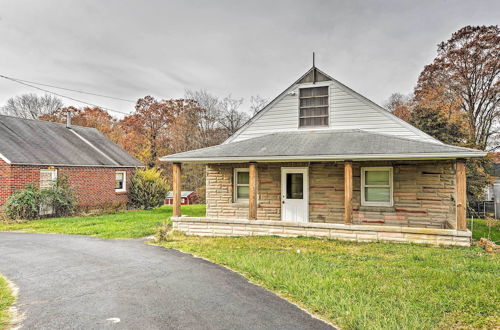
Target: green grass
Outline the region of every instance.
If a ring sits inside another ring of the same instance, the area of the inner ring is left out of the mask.
[[[154,234],[158,226],[169,219],[172,214],[172,206],[164,206],[159,208],[151,210],[146,210],[122,212],[97,216],[57,218],[53,218],[29,221],[20,223],[10,222],[0,222],[0,231],[18,231],[67,234],[88,235],[106,238],[139,238]],[[182,207],[183,214],[194,216],[203,216],[205,213],[205,205],[190,205]]]
[[[493,328],[500,325],[500,255],[489,255],[477,247],[470,248],[432,247],[403,244],[373,243],[358,243],[302,238],[253,237],[229,238],[190,237],[176,234],[169,242],[162,243],[164,247],[177,249],[197,255],[236,270],[253,281],[285,297],[338,326],[348,329],[421,329],[444,328]]]
[[[468,228],[472,231],[474,240],[478,240],[483,237],[500,244],[500,220],[491,220],[489,227],[487,221],[488,220],[480,219],[474,219],[472,225],[472,221],[470,218],[468,221]]]
[[[0,274],[0,329],[7,329],[10,322],[10,318],[11,316],[9,312],[9,308],[11,307],[15,300],[10,289],[6,280]]]

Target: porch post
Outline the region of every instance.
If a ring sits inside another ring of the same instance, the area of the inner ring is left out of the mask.
[[[173,163],[173,178],[172,176],[173,184],[173,216],[178,217],[181,215],[181,164],[179,163]]]
[[[352,166],[352,161],[345,161],[344,164],[344,224],[352,224],[352,201],[353,189]]]
[[[466,176],[465,159],[458,159],[456,162],[456,202],[457,230],[466,230],[466,184]]]
[[[248,215],[249,220],[256,220],[257,218],[257,175],[256,164],[255,162],[251,162],[250,164],[249,162],[249,217]]]

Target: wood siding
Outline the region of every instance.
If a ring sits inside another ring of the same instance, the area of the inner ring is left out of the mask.
[[[297,84],[291,87],[279,98],[258,114],[244,127],[226,142],[234,142],[256,137],[276,132],[300,130],[329,129],[361,129],[377,133],[394,135],[400,137],[432,142],[437,141],[428,136],[379,107],[343,85],[335,81],[326,82]],[[299,107],[298,88],[317,86],[329,86],[329,127],[311,128],[298,128],[298,112]],[[288,94],[295,91],[295,95]]]

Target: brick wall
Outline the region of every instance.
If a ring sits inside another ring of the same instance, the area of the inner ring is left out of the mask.
[[[360,224],[398,225],[413,227],[445,228],[455,224],[455,169],[453,161],[419,161],[399,162],[366,162],[353,164],[353,222]],[[343,162],[317,162],[309,164],[297,163],[258,163],[258,207],[257,218],[263,220],[281,220],[281,167],[286,166],[309,167],[310,196],[309,207],[309,222],[343,223],[344,205]],[[233,168],[246,167],[246,164],[207,164],[207,217],[222,218],[247,219],[248,215],[248,203],[233,203]],[[360,205],[361,194],[360,187],[361,166],[393,166],[394,186],[394,207],[368,207]]]
[[[70,184],[74,189],[77,199],[78,206],[94,206],[111,203],[122,203],[127,202],[127,192],[116,193],[114,189],[115,183],[115,172],[119,170],[123,170],[127,171],[127,182],[130,178],[134,169],[116,168],[90,167],[62,167],[55,166],[60,177],[63,173],[67,175]],[[11,172],[5,176],[8,180],[0,180],[0,207],[4,206],[6,198],[14,191],[21,189],[31,183],[36,185],[40,185],[40,169],[46,169],[50,167],[46,166],[17,165],[0,164],[0,179],[3,173]],[[8,170],[4,169],[8,167]]]
[[[8,164],[1,159],[0,160],[0,210],[11,193],[11,176],[10,174],[11,168],[10,164]]]

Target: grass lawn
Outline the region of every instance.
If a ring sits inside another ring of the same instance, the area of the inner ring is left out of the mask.
[[[315,314],[343,328],[350,329],[420,329],[443,328],[492,328],[500,326],[500,255],[488,255],[479,248],[441,248],[403,244],[375,243],[358,243],[302,238],[253,237],[227,238],[191,237],[175,234],[172,240],[161,244],[166,247],[177,249],[200,256],[233,269],[255,282],[290,299]]]
[[[15,298],[14,298],[6,280],[0,275],[0,329],[6,329],[9,324],[10,320],[9,309],[14,302]]]
[[[472,231],[473,235],[473,239],[478,240],[483,237],[488,239],[500,245],[500,220],[493,221],[491,228],[487,226],[487,221],[483,219],[474,219],[472,224],[472,219],[468,219],[468,228]]]
[[[139,238],[154,234],[159,225],[169,219],[172,214],[172,206],[164,206],[157,209],[122,212],[97,216],[79,217],[55,218],[36,220],[19,223],[9,222],[0,222],[0,231],[18,231],[67,234],[88,235],[106,238]],[[201,216],[205,214],[205,205],[190,205],[182,207],[183,213],[192,216]]]

